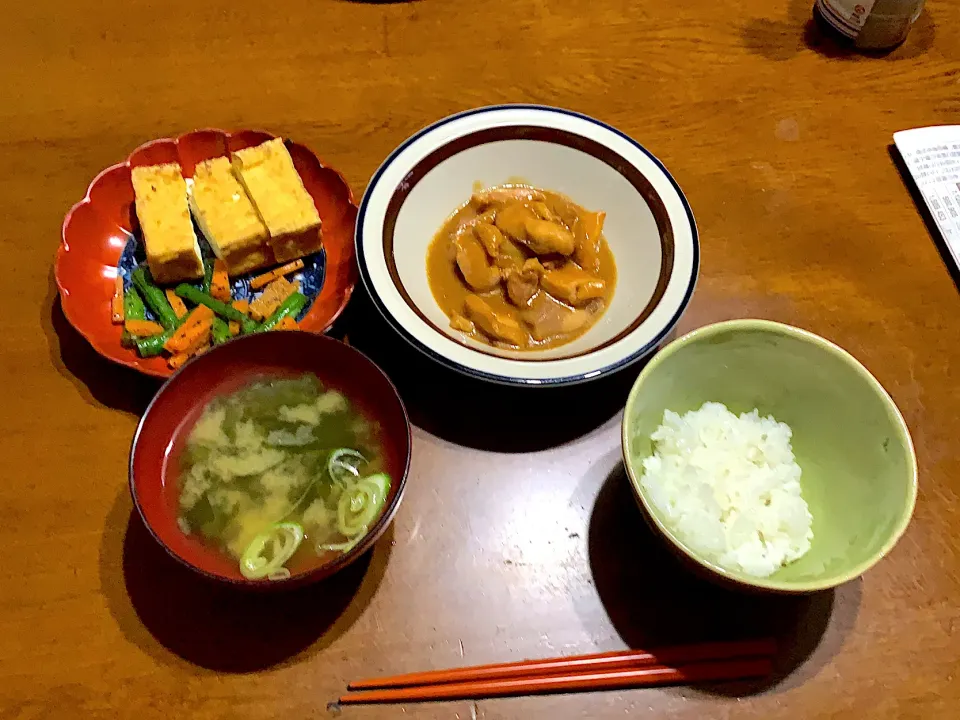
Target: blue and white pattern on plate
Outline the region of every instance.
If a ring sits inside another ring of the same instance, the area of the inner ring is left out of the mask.
[[[308,302],[296,318],[299,322],[309,311],[323,285],[325,274],[325,251],[321,249],[318,253],[302,258],[305,266],[300,270],[285,277],[292,282],[299,281],[300,291],[308,298]],[[140,265],[145,263],[143,243],[138,236],[130,235],[118,262],[118,272],[123,279],[125,291],[131,287],[131,273]],[[270,268],[264,268],[232,279],[231,292],[234,300],[252,300],[264,290],[253,291],[250,287],[250,280],[260,274],[268,272]],[[202,254],[205,260],[214,258],[213,252],[201,233],[197,231]],[[147,307],[147,319],[156,320],[151,311]],[[201,283],[197,281],[189,284],[199,288]]]

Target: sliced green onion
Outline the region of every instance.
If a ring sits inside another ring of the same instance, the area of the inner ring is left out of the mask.
[[[339,532],[349,539],[363,534],[372,522],[376,519],[383,507],[390,488],[390,477],[383,472],[357,480],[346,488],[339,498],[337,510],[337,523]]]
[[[357,536],[343,543],[335,544],[324,544],[316,546],[318,551],[328,551],[346,553],[358,544],[362,539],[366,533],[367,528],[365,526],[360,534],[359,532]]]
[[[284,565],[293,555],[304,539],[304,531],[301,525],[293,522],[280,522],[255,537],[242,554],[240,561],[240,572],[246,579],[262,579],[266,577],[273,579],[282,579],[288,575],[284,573]]]
[[[330,453],[327,463],[327,471],[333,481],[341,484],[345,484],[359,477],[359,466],[367,461],[359,451],[349,448],[339,448]]]

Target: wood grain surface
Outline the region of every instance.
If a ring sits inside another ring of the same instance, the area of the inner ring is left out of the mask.
[[[327,718],[341,711],[326,708],[349,679],[375,674],[773,632],[784,643],[775,679],[762,685],[659,689],[398,707],[344,708],[342,718],[570,718],[943,719],[960,717],[960,396],[957,286],[888,149],[896,130],[960,120],[960,3],[931,0],[906,44],[885,57],[852,55],[810,25],[810,0],[644,3],[621,0],[427,0],[397,4],[315,0],[265,4],[239,0],[71,3],[40,0],[17,4],[0,25],[0,138],[6,170],[0,176],[0,249],[6,282],[0,348],[0,445],[5,462],[0,494],[0,719],[58,718],[212,719]],[[464,416],[454,398],[479,389],[421,361],[390,336],[359,294],[339,330],[381,362],[398,383],[417,425],[409,491],[392,529],[367,560],[327,583],[284,597],[245,597],[203,584],[164,556],[132,514],[126,482],[127,454],[135,423],[157,385],[101,361],[63,319],[50,273],[62,218],[96,173],[148,139],[201,127],[262,128],[296,138],[343,172],[358,193],[389,150],[422,126],[456,110],[514,101],[547,103],[589,113],[629,133],[662,159],[689,197],[702,235],[702,277],[680,331],[734,316],[777,319],[818,332],[850,350],[875,373],[901,407],[915,438],[922,483],[914,522],[894,553],[861,579],[803,600],[741,596],[705,585],[676,566],[641,525],[619,463],[619,413],[636,369],[587,388],[535,396],[488,390],[498,412]],[[502,412],[534,407],[529,427],[502,427]],[[583,409],[575,423],[558,423],[556,410],[574,404]]]

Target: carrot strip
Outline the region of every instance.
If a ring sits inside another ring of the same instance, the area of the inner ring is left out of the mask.
[[[122,276],[117,275],[115,279],[115,288],[114,293],[111,299],[111,319],[114,324],[124,324],[124,299],[123,280]]]
[[[268,285],[264,292],[250,304],[250,315],[256,320],[262,320],[269,316],[292,294],[299,291],[300,284],[298,280],[292,284],[283,277],[279,277]]]
[[[187,317],[181,324],[178,330],[185,330],[194,325],[199,324],[206,320],[211,320],[214,316],[214,311],[205,305],[198,305],[191,311]],[[174,337],[177,336],[175,332]]]
[[[276,279],[277,275],[275,270],[271,270],[250,280],[250,284],[251,290],[257,290],[267,285],[271,282]]]
[[[131,334],[138,337],[150,337],[161,334],[166,330],[158,323],[146,320],[127,319],[124,324],[126,330]]]
[[[250,283],[252,289],[256,290],[267,285],[277,278],[285,276],[303,268],[304,264],[302,259],[297,259],[281,267],[274,269],[252,279]]]
[[[178,369],[184,365],[188,360],[205,352],[210,348],[208,334],[208,344],[202,344],[196,349],[191,348],[183,352],[180,352],[170,356],[167,361],[170,368],[174,370]]]
[[[190,354],[186,353],[178,353],[169,357],[167,361],[168,367],[173,370],[179,369],[181,367],[191,358]]]
[[[232,306],[237,310],[245,315],[249,315],[250,301],[245,299],[240,299],[242,300],[237,300],[232,303]]]
[[[296,320],[292,316],[287,316],[280,321],[275,327],[275,329],[282,330],[294,330],[298,329],[298,324]]]
[[[230,286],[227,268],[224,262],[218,258],[214,264],[213,273],[211,281],[210,295],[223,302],[229,303],[231,299]]]
[[[208,340],[212,326],[212,317],[191,325],[182,333],[178,330],[164,345],[165,349],[174,354],[184,352],[194,352]]]
[[[177,295],[173,289],[166,289],[165,294],[177,318],[182,318],[187,315],[188,311],[184,301]]]
[[[187,336],[192,337],[191,330],[196,326],[205,322],[211,326],[214,314],[212,310],[204,305],[199,305],[194,308],[164,345],[165,349],[172,353],[176,353],[182,351]]]
[[[304,261],[301,259],[296,259],[285,265],[281,267],[278,271],[281,275],[287,275],[298,270],[302,269],[304,266]]]
[[[199,354],[209,348],[212,342],[212,320],[208,323],[202,323],[198,326],[198,331],[196,337],[192,339],[184,351],[191,355]]]
[[[237,336],[240,332],[240,324],[235,321],[229,321],[228,326],[231,336]]]

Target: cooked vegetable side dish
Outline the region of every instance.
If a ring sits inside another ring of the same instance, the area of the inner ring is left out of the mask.
[[[278,329],[296,329],[298,317],[310,302],[296,276],[304,267],[304,258],[322,250],[321,219],[281,139],[277,139],[196,164],[191,184],[185,180],[177,163],[133,168],[131,175],[140,230],[137,255],[143,258],[126,279],[118,272],[110,310],[112,323],[123,326],[121,342],[145,358],[165,353],[169,367],[176,370],[192,357],[239,334]],[[238,286],[244,296],[234,296]]]
[[[179,526],[186,533],[213,544],[239,563],[241,574],[248,579],[285,579],[293,571],[318,566],[334,555],[347,552],[360,542],[380,516],[390,492],[391,478],[384,472],[377,426],[365,418],[341,392],[324,388],[316,376],[309,374],[296,378],[264,378],[208,404],[186,438],[179,456]]]
[[[477,192],[447,220],[430,245],[427,254],[427,271],[432,293],[454,329],[471,338],[505,349],[535,350],[561,346],[586,332],[600,317],[613,297],[617,278],[614,258],[603,235],[604,211],[588,211],[561,194],[524,185],[504,185]]]

